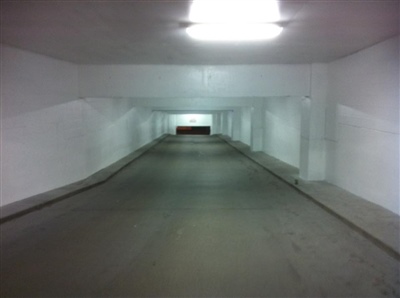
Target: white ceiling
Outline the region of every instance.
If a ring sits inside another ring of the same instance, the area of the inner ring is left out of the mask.
[[[1,1],[1,42],[6,44],[63,60],[81,64],[185,64],[189,65],[250,64],[286,64],[318,62],[328,62],[353,53],[379,42],[399,34],[399,1],[375,0],[358,0],[280,1],[280,8],[285,29],[279,37],[271,41],[236,43],[223,43],[196,41],[189,38],[185,33],[184,25],[188,20],[190,0],[104,1],[14,1]]]

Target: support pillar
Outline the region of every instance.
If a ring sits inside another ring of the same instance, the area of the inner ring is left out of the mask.
[[[326,158],[325,125],[325,114],[327,78],[327,67],[323,64],[313,64],[311,67],[311,88],[310,92],[311,96],[302,98],[301,110],[301,132],[300,155],[300,166],[299,170],[301,179],[316,181],[325,179]]]
[[[242,117],[242,110],[241,108],[237,108],[233,110],[232,121],[233,132],[232,133],[232,139],[236,141],[240,141],[241,139],[241,135]]]
[[[264,144],[264,134],[265,116],[265,112],[264,99],[258,98],[253,100],[252,108],[251,121],[251,151],[262,151]]]
[[[222,134],[228,136],[228,137],[232,137],[232,112],[230,111],[223,111],[221,117],[221,130]]]
[[[211,134],[220,134],[221,132],[221,128],[220,126],[221,122],[220,118],[221,114],[219,112],[217,113],[212,114],[212,121]]]

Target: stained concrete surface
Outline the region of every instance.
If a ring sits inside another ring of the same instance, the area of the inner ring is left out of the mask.
[[[252,152],[250,147],[238,141],[233,141],[228,137],[224,136],[220,136],[224,141],[280,179],[287,182],[290,186],[300,192],[316,204],[342,221],[380,247],[400,261],[400,216],[380,206],[370,202],[347,191],[341,188],[324,181],[306,181],[299,178],[299,171],[298,169],[262,152]]]
[[[400,297],[399,262],[356,232],[216,137],[196,136],[170,136],[106,183],[60,202],[1,225],[1,297],[23,296],[28,297],[67,297],[193,296],[322,297]]]

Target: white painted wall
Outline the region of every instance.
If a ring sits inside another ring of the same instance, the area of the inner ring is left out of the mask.
[[[82,65],[80,69],[80,96],[89,96],[118,97],[134,98],[144,104],[156,106],[159,110],[180,107],[185,110],[195,109],[202,110],[224,109],[234,111],[229,113],[221,112],[219,130],[223,133],[254,147],[252,143],[257,142],[257,150],[262,150],[263,124],[259,116],[255,122],[251,110],[254,102],[267,97],[301,97],[310,95],[311,70],[309,65],[246,65],[224,66],[184,66],[162,65],[116,65],[88,66]],[[175,133],[174,128],[177,124],[171,118],[169,129],[169,133]],[[257,138],[252,130],[253,125],[257,125]]]
[[[286,97],[282,98],[268,98],[265,102],[265,120],[264,143],[264,152],[293,166],[299,167],[300,149],[301,110],[301,98],[295,97]]]
[[[327,148],[327,180],[368,200],[384,207],[400,215],[399,204],[399,37],[378,44],[355,54],[329,64],[328,77],[327,124],[326,128]]]
[[[173,109],[215,111],[208,121],[217,131],[251,145],[256,140],[266,153],[297,167],[302,164],[308,169],[325,158],[325,141],[326,145],[326,176],[328,181],[399,214],[399,39],[395,38],[327,65],[174,66],[158,65],[131,65],[79,66],[8,47],[2,47],[2,161],[2,205],[82,179],[122,157],[167,131],[171,132],[171,116],[154,110]],[[300,122],[307,123],[301,117],[300,98],[309,98],[308,123],[301,127],[301,134],[309,144],[303,157],[299,156]],[[324,166],[309,171],[313,177],[323,178]],[[266,110],[254,120],[253,104]],[[254,124],[264,138],[254,138]],[[178,123],[175,115],[173,133]],[[266,102],[259,106],[261,98]]]
[[[245,104],[249,104],[252,102],[250,101],[245,102],[247,103],[243,103],[244,107],[234,108],[232,115],[232,125],[233,131],[232,140],[239,141],[250,146],[251,142],[251,106],[245,106]]]
[[[212,119],[211,114],[177,114],[176,116],[175,114],[176,120],[176,125],[179,126],[212,126]]]
[[[162,65],[118,65],[90,66],[84,65],[80,67],[80,97],[128,97],[151,98],[207,98],[214,97],[218,98],[233,97],[274,96],[300,96],[309,95],[310,78],[309,74],[310,70],[308,65],[266,65],[222,66],[184,66]]]
[[[131,101],[126,99],[78,99],[78,67],[72,64],[12,48],[2,45],[1,88],[1,133],[2,166],[1,189],[1,206],[6,204],[80,180],[107,166],[164,133],[167,128],[167,116],[160,112],[153,112],[148,108],[136,108]]]

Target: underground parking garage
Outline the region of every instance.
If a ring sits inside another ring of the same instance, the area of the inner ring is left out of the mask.
[[[398,4],[390,0],[383,3],[279,2],[282,17],[290,20],[278,37],[269,41],[217,43],[191,40],[185,33],[185,15],[192,1],[158,2],[150,7],[144,2],[93,2],[73,3],[13,2],[2,2],[1,73],[1,296],[71,297],[80,296],[169,296],[360,297],[399,296],[399,69]],[[353,29],[345,34],[341,26],[332,26],[339,20]],[[371,17],[380,19],[372,28]],[[176,22],[176,26],[168,25],[167,19]]]
[[[395,259],[345,224],[309,200],[217,136],[183,135],[167,137],[104,184],[4,224],[2,230],[2,292],[4,296],[73,297],[79,296],[108,297],[153,296],[157,297],[172,296],[221,296],[320,297],[328,295],[336,297],[397,295],[398,264]],[[385,283],[379,283],[383,275]]]

